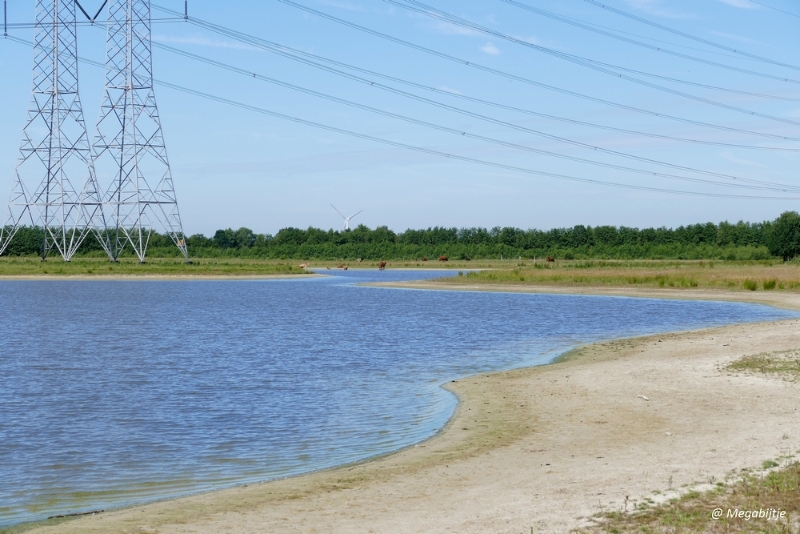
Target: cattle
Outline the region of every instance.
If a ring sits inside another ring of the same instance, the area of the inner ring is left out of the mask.
[[[427,257],[423,257],[421,261],[425,262],[429,261]]]
[[[343,270],[347,271],[348,270],[348,266],[344,266],[343,269]]]
[[[438,261],[442,262],[446,262],[449,261],[447,256],[446,256],[443,255],[438,258]]]
[[[550,263],[554,263],[556,258],[549,256],[546,258],[546,262]]]
[[[299,265],[299,267],[303,269],[307,269],[309,266],[309,264],[308,263],[304,263]]]
[[[471,261],[471,258],[469,257],[465,257],[464,260],[467,261]]]
[[[383,261],[381,261],[378,265],[379,270],[385,270],[386,266],[387,266],[387,262]]]
[[[362,263],[363,259],[362,258],[358,258],[357,261],[358,263]]]

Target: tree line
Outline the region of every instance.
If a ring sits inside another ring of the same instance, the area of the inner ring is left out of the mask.
[[[511,228],[451,228],[437,227],[396,233],[385,226],[371,229],[363,225],[348,231],[286,228],[274,234],[258,234],[247,228],[218,230],[211,238],[198,233],[185,239],[192,257],[230,257],[280,259],[353,260],[412,260],[446,255],[452,259],[472,259],[527,258],[551,256],[563,259],[710,259],[755,260],[779,257],[787,260],[800,255],[800,214],[787,211],[774,221],[756,223],[738,222],[705,223],[669,228],[639,228],[604,226],[578,226],[545,230]],[[23,227],[19,231],[5,253],[14,256],[32,256],[40,253],[44,230],[34,227]],[[169,257],[180,255],[169,237],[153,232],[150,241],[149,256],[154,257]],[[77,255],[96,256],[104,254],[96,238],[91,236],[85,240]]]

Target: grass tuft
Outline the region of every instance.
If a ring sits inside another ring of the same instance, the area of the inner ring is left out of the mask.
[[[795,381],[800,380],[800,350],[793,350],[791,351],[763,353],[754,355],[747,356],[732,363],[727,366],[726,371],[747,372],[766,374],[777,374],[790,381]]]
[[[595,517],[593,525],[577,532],[586,533],[665,533],[678,534],[701,533],[741,533],[796,534],[800,528],[800,463],[791,461],[781,466],[776,461],[764,461],[764,469],[780,468],[763,475],[743,471],[737,479],[727,484],[718,485],[707,492],[689,491],[683,496],[660,505],[653,505],[651,500],[636,505],[636,511],[630,512],[624,510],[602,513]],[[772,520],[758,517],[758,511],[772,509],[786,513],[783,519]],[[716,508],[722,510],[722,516],[718,519],[712,518],[712,513]],[[750,517],[755,510],[757,517]]]

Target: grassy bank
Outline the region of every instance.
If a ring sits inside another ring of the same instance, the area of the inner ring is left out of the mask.
[[[0,262],[0,277],[55,277],[129,276],[206,277],[294,275],[303,274],[304,270],[294,262],[232,259],[202,259],[187,265],[182,259],[172,258],[167,259],[159,258],[148,259],[147,263],[141,265],[136,259],[123,259],[118,263],[111,263],[105,258],[81,258],[65,264],[60,258],[43,262],[38,258],[15,258],[1,257]]]
[[[451,283],[525,285],[625,287],[640,287],[686,289],[694,288],[751,291],[800,290],[800,262],[784,263],[778,260],[752,261],[619,261],[604,260],[586,261],[576,261],[537,262],[521,261],[496,265],[494,270],[488,271],[463,273],[455,279],[443,279],[438,282],[445,284]]]
[[[744,533],[795,534],[800,526],[800,464],[792,458],[780,458],[763,462],[762,471],[742,470],[733,480],[716,482],[716,488],[704,492],[690,491],[681,497],[672,499],[661,505],[655,505],[655,499],[651,498],[635,505],[626,506],[623,510],[605,513],[596,518],[597,524],[591,528],[579,532],[587,533],[659,533],[686,534],[702,532],[707,533]],[[772,518],[758,517],[761,510],[772,512]],[[713,510],[723,511],[719,519],[712,516]]]

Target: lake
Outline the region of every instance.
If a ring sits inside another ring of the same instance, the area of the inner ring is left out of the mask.
[[[578,344],[622,337],[799,316],[793,312],[750,304],[534,294],[405,290],[358,286],[361,282],[400,281],[455,274],[441,271],[349,271],[315,279],[204,281],[0,281],[0,382],[0,526],[65,514],[108,508],[288,476],[368,458],[419,442],[435,434],[452,414],[457,400],[440,385],[475,373],[544,364]]]

